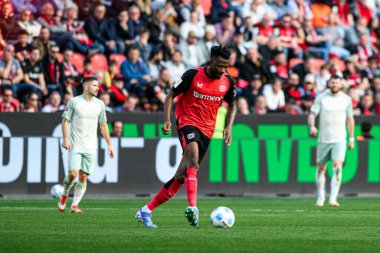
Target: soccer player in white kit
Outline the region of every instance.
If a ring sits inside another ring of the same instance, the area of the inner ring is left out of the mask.
[[[339,207],[337,200],[341,183],[342,175],[342,168],[346,152],[346,123],[348,128],[349,138],[348,148],[353,150],[355,141],[354,134],[354,128],[355,124],[353,116],[352,105],[351,98],[340,90],[343,90],[342,78],[337,75],[333,75],[329,81],[329,89],[317,96],[308,118],[309,129],[312,136],[316,136],[318,131],[315,125],[315,119],[319,113],[319,133],[317,149],[317,168],[316,177],[317,199],[316,206],[323,206],[325,201],[325,176],[327,161],[332,159],[333,163],[333,175],[331,181],[331,189],[329,201],[329,206]]]
[[[87,177],[92,174],[95,163],[97,148],[98,144],[97,129],[99,123],[101,132],[108,146],[108,154],[112,159],[114,155],[114,151],[111,142],[107,122],[104,103],[100,99],[96,98],[99,90],[99,83],[95,77],[84,77],[81,82],[83,86],[83,94],[75,97],[70,100],[62,116],[62,124],[63,142],[62,147],[69,150],[69,171],[63,182],[64,188],[64,192],[58,204],[58,208],[61,212],[65,210],[68,196],[70,190],[74,184],[76,177],[79,175],[78,181],[74,189],[74,196],[71,208],[71,212],[76,213],[84,213],[78,206],[86,190],[87,184]],[[70,136],[68,134],[68,129],[69,121],[71,125]]]

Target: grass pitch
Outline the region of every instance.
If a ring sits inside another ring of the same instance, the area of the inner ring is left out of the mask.
[[[86,212],[84,215],[58,212],[55,200],[0,200],[0,252],[159,252],[218,252],[300,252],[304,253],[323,252],[362,252],[380,252],[380,200],[373,198],[358,198],[340,199],[341,208],[314,207],[314,199],[255,199],[241,199],[219,198],[215,199],[201,199],[198,204],[201,216],[200,229],[189,227],[183,213],[187,203],[184,199],[174,199],[157,209],[154,213],[153,220],[160,228],[149,230],[133,219],[136,210],[146,203],[148,199],[120,200],[83,200],[80,207]],[[209,215],[216,206],[228,206],[236,213],[236,223],[232,229],[216,229],[209,224]]]

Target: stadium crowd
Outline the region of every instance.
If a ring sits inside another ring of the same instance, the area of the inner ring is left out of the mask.
[[[210,0],[206,1],[156,0],[3,0],[1,4],[0,23],[0,91],[0,112],[24,111],[29,112],[52,112],[61,111],[72,97],[81,93],[80,78],[92,75],[96,76],[101,86],[99,97],[105,102],[108,112],[162,111],[165,97],[175,81],[179,80],[185,70],[206,64],[211,45],[228,45],[232,51],[228,73],[235,79],[238,92],[238,111],[242,114],[263,114],[272,113],[307,114],[316,96],[325,90],[330,76],[336,73],[344,78],[344,90],[351,97],[356,115],[369,115],[380,114],[380,70],[379,33],[380,0],[338,0],[334,1],[320,0]]]

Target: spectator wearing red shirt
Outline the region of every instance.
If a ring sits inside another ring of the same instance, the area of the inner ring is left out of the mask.
[[[337,12],[341,21],[343,25],[347,26],[351,26],[353,23],[353,18],[351,13],[350,12],[349,4],[348,4],[347,0],[337,0],[335,5],[333,7],[333,12]]]
[[[357,67],[356,68],[355,60],[352,58],[354,57],[350,57],[345,60],[346,65],[346,69],[343,73],[344,78],[349,86],[356,87],[358,86],[361,81],[361,76]]]
[[[293,58],[301,53],[301,49],[299,45],[300,45],[305,42],[304,41],[304,36],[305,36],[301,28],[296,28],[292,26],[292,19],[291,15],[287,14],[285,14],[282,18],[279,24],[275,29],[274,33],[275,35],[279,35],[281,40],[281,45],[287,52],[287,54],[289,58]]]
[[[369,39],[368,35],[365,33],[361,33],[360,36],[359,40],[359,44],[357,47],[357,55],[358,53],[360,63],[365,67],[368,66],[368,58],[374,55],[378,50],[372,46],[368,39]]]
[[[287,80],[288,78],[288,67],[286,59],[285,53],[280,51],[275,55],[275,59],[273,60],[269,66],[269,72],[271,79],[275,78],[276,77],[282,78],[283,80]]]
[[[18,100],[14,98],[13,97],[13,90],[10,88],[4,88],[3,91],[3,95],[1,100],[0,101],[0,112],[16,112],[20,111],[20,104]]]
[[[115,111],[119,112],[123,110],[122,107],[123,105],[126,101],[128,96],[128,92],[127,91],[124,87],[124,80],[122,76],[121,75],[117,75],[113,80],[113,84],[111,86],[108,91],[110,95],[112,106],[113,108],[114,106]]]
[[[351,86],[347,90],[347,95],[351,97],[352,104],[352,108],[356,110],[354,111],[357,111],[357,106],[358,108],[360,98],[359,97],[357,93],[356,92],[356,88],[355,88]]]
[[[300,82],[299,81],[299,76],[295,73],[291,73],[288,79],[288,81],[286,85],[285,86],[285,91],[286,101],[290,101],[291,99],[297,102],[299,102],[299,101],[301,98],[302,97],[300,91],[298,90]]]
[[[66,49],[63,54],[63,60],[60,64],[60,83],[64,83],[63,82],[67,76],[69,76],[73,77],[76,81],[75,85],[78,86],[80,77],[80,74],[75,66],[71,63],[73,56],[73,51],[69,49]]]
[[[93,73],[92,64],[91,60],[87,58],[84,63],[84,70],[82,74],[82,78],[85,77],[93,76]]]
[[[265,15],[260,23],[256,24],[254,28],[255,28],[257,35],[256,39],[257,43],[264,45],[268,43],[268,41],[273,35],[274,37],[274,28],[271,24],[271,18],[269,15]]]
[[[357,2],[357,6],[358,16],[365,17],[367,19],[368,23],[370,22],[372,15],[371,10],[366,4],[366,0],[358,0]]]
[[[49,91],[56,90],[60,87],[60,82],[59,73],[60,75],[58,56],[59,52],[59,48],[57,45],[53,45],[49,48],[47,56],[43,58],[42,62],[44,77],[46,84],[46,86]]]

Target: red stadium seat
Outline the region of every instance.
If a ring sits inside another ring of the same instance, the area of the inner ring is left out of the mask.
[[[83,54],[77,53],[73,53],[72,61],[71,62],[77,69],[80,73],[82,73],[84,69],[84,66],[85,56],[81,55]]]
[[[110,56],[110,60],[115,60],[117,63],[117,74],[118,74],[120,70],[120,66],[122,63],[123,62],[126,60],[126,56],[125,56],[121,54],[111,54]]]
[[[102,54],[97,54],[91,57],[92,67],[93,71],[99,70],[103,71],[107,71],[108,69],[108,64],[106,56]]]
[[[63,61],[63,54],[59,53],[58,52],[57,57],[58,61],[61,62]]]
[[[291,60],[290,58],[289,64],[289,68],[292,69],[297,65],[304,62],[304,60],[299,58],[292,58]]]

